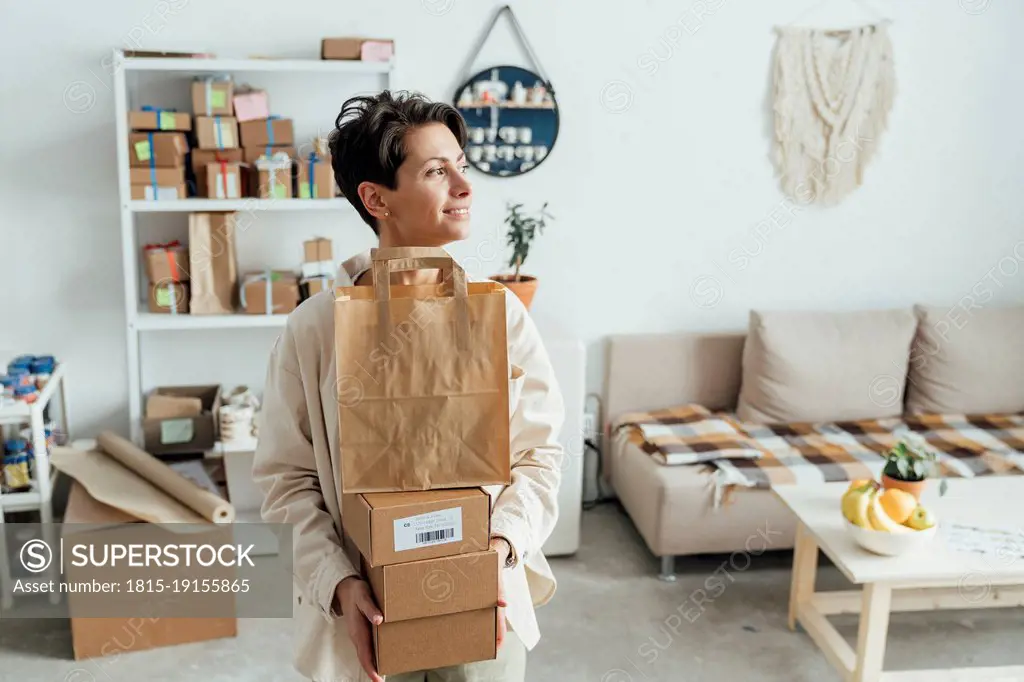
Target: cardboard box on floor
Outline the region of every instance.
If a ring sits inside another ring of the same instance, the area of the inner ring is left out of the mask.
[[[211,618],[130,618],[119,617],[99,618],[81,618],[75,616],[76,600],[94,595],[68,594],[73,655],[76,660],[121,654],[127,652],[237,636],[237,619],[233,617]],[[97,501],[76,481],[72,481],[64,517],[64,524],[86,524],[105,525],[142,522],[133,516]],[[71,582],[73,568],[69,566],[67,579]],[[211,532],[222,533],[224,529],[212,528]],[[71,530],[71,526],[65,525],[65,534]]]
[[[164,455],[202,453],[213,448],[218,436],[218,425],[217,416],[220,405],[220,393],[221,389],[219,385],[201,385],[199,386],[168,386],[155,388],[153,393],[171,396],[198,397],[202,404],[202,412],[198,416],[163,419],[143,418],[143,432],[145,444],[145,450],[154,455]]]
[[[489,546],[490,532],[490,496],[480,488],[468,488],[392,493],[342,494],[343,528],[370,567],[374,567],[486,550]]]

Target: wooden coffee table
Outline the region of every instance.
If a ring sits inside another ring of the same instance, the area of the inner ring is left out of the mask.
[[[930,486],[923,499],[939,520],[940,531],[931,544],[910,556],[888,557],[875,555],[857,545],[846,529],[839,502],[849,483],[775,486],[774,492],[800,519],[797,530],[789,610],[789,627],[794,630],[798,622],[841,674],[841,679],[859,682],[889,682],[973,680],[992,682],[1024,681],[1024,666],[883,672],[889,614],[893,611],[917,611],[1024,606],[1024,560],[1015,556],[1024,546],[1024,475],[950,480],[947,495],[939,498],[936,483]],[[953,521],[982,527],[1019,528],[1015,546],[994,554],[961,553],[946,546],[941,523]],[[815,581],[819,548],[859,590],[815,592]],[[856,652],[825,617],[832,614],[860,613]]]

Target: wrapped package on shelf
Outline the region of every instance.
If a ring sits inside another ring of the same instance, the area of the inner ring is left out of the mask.
[[[244,122],[270,118],[269,99],[266,91],[247,87],[242,87],[235,91],[233,96],[234,114],[239,122]]]
[[[207,77],[193,80],[191,92],[193,108],[193,113],[198,116],[233,116],[233,84],[230,78],[220,77]]]
[[[299,304],[299,283],[293,272],[267,270],[260,272],[250,273],[244,276],[241,293],[243,311],[249,314],[286,314],[292,312]]]
[[[257,171],[253,177],[255,186],[250,188],[253,196],[266,199],[287,199],[292,198],[292,159],[283,153],[279,152],[268,158],[264,156],[258,159],[255,164]]]
[[[186,132],[192,130],[191,115],[186,112],[178,112],[172,109],[165,109],[149,106],[144,106],[139,110],[129,112],[129,128],[135,131],[177,131]]]
[[[202,150],[215,150],[234,149],[239,147],[238,122],[235,117],[227,116],[196,116],[196,131],[197,147]]]

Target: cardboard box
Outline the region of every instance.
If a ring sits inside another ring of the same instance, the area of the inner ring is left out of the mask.
[[[489,550],[444,557],[363,569],[386,623],[496,607],[498,594],[498,552]]]
[[[143,432],[146,450],[151,454],[160,455],[202,453],[213,448],[219,434],[217,416],[220,406],[220,395],[221,387],[217,385],[202,385],[200,386],[177,386],[159,387],[154,389],[154,393],[173,396],[198,397],[202,403],[202,413],[198,416],[183,418],[159,419],[143,419]]]
[[[180,184],[163,186],[159,185],[155,187],[150,184],[134,184],[130,186],[131,200],[137,200],[153,201],[158,200],[175,200],[187,198],[187,186],[183,183]]]
[[[128,125],[130,129],[144,131],[188,131],[192,130],[191,114],[164,110],[145,111],[129,111]]]
[[[152,185],[154,179],[157,186],[177,186],[186,182],[184,165],[178,167],[134,167],[130,168],[130,183],[133,185]]]
[[[238,123],[236,118],[229,116],[215,116],[211,117],[196,116],[196,135],[198,148],[202,150],[218,150],[239,148]]]
[[[267,119],[247,121],[239,124],[239,135],[242,148],[274,146],[289,146],[294,145],[294,132],[292,119],[282,118],[269,118]]]
[[[333,261],[332,243],[331,240],[324,238],[314,238],[303,243],[304,249],[304,262]]]
[[[264,162],[260,161],[257,165],[256,172],[251,174],[250,196],[268,199],[289,199],[293,197],[292,186],[292,171],[290,162],[286,167],[272,164],[263,169],[259,166]]]
[[[148,287],[148,308],[150,312],[168,314],[189,314],[189,308],[190,293],[188,283],[177,283],[166,280],[162,282],[150,283]]]
[[[201,416],[202,412],[202,400],[194,396],[177,396],[154,393],[147,397],[145,412],[145,417],[151,419],[160,419]]]
[[[204,196],[208,198],[225,199],[237,199],[242,197],[242,174],[241,165],[237,163],[211,163],[207,165],[204,173],[205,183],[203,187],[205,191]]]
[[[237,636],[237,621],[234,617],[214,618],[128,618],[124,617],[86,618],[76,617],[75,613],[80,599],[101,595],[68,594],[73,655],[76,660],[113,655],[181,644]],[[97,501],[76,481],[72,479],[64,516],[64,524],[76,524],[64,526],[65,537],[71,537],[75,530],[82,529],[77,524],[89,524],[95,526],[143,522],[126,513]],[[73,569],[69,564],[67,580],[71,581]]]
[[[490,496],[480,488],[466,488],[392,493],[345,494],[341,496],[343,526],[369,567],[375,567],[487,550],[490,538]]]
[[[188,144],[185,135],[179,132],[141,132],[129,134],[129,153],[131,166],[180,167],[184,165],[185,156],[188,151]]]
[[[382,675],[394,675],[406,672],[434,669],[484,660],[493,660],[497,657],[496,640],[497,614],[494,608],[478,610],[432,617],[400,621],[373,626],[373,640],[377,671]]]
[[[239,122],[270,118],[269,101],[266,91],[256,89],[246,88],[235,92],[233,96],[234,114]]]
[[[309,157],[298,159],[297,196],[301,199],[325,199],[334,198],[337,194],[333,170],[330,156],[320,156],[311,161]]]
[[[394,41],[387,39],[372,39],[353,37],[322,38],[321,59],[328,60],[360,60],[365,59],[369,61],[377,61],[390,59],[394,52]]]
[[[233,116],[233,83],[227,79],[218,80],[206,78],[193,81],[191,90],[193,113],[197,115],[208,116]]]
[[[191,153],[191,165],[193,170],[197,175],[201,172],[205,173],[207,164],[218,163],[222,161],[228,163],[243,163],[245,160],[242,148],[220,149],[194,149]],[[200,184],[205,187],[205,182]]]
[[[149,282],[154,283],[165,281],[183,282],[189,280],[189,264],[187,247],[177,242],[173,242],[166,244],[148,244],[143,247],[144,268]]]
[[[274,271],[269,273],[252,273],[244,277],[242,288],[242,303],[244,311],[249,314],[286,314],[292,312],[299,304],[299,286],[298,281],[294,274],[289,272]]]
[[[278,153],[283,153],[292,159],[296,159],[296,150],[294,146],[262,146],[258,147],[249,147],[243,148],[243,159],[245,163],[254,164],[262,157],[270,157]]]

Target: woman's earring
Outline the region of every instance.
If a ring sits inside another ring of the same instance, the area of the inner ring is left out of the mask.
[[[389,211],[385,211],[384,214],[385,217],[389,217],[390,216],[390,212]]]

